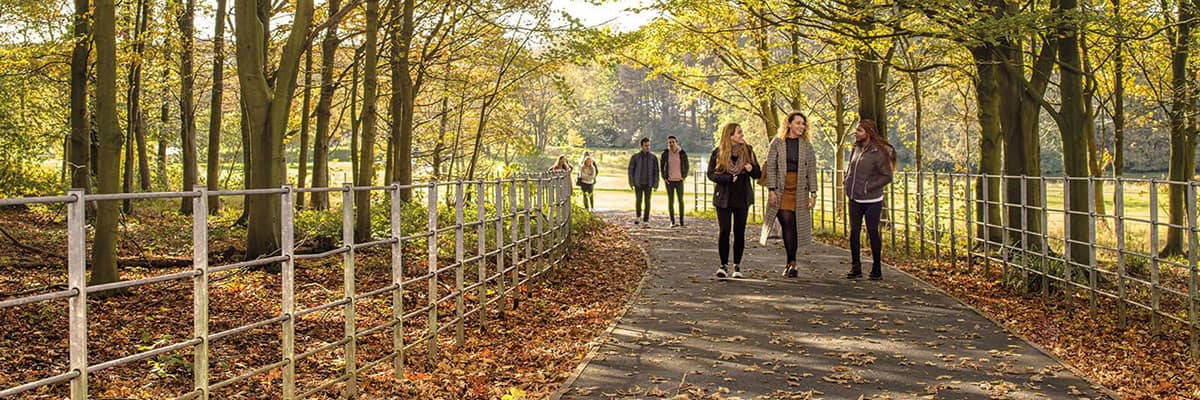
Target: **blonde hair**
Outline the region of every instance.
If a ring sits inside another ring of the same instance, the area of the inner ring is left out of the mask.
[[[736,123],[728,123],[722,128],[722,132],[718,144],[718,153],[716,169],[719,171],[728,171],[731,165],[729,165],[734,148],[731,137],[735,133],[740,129],[740,125]],[[738,147],[736,155],[744,162],[753,162],[753,155],[748,144],[744,144]]]
[[[780,139],[787,139],[791,123],[797,116],[804,120],[805,128],[803,132],[801,133],[800,138],[809,141],[808,132],[808,121],[806,115],[799,111],[793,111],[787,115],[777,137]]]

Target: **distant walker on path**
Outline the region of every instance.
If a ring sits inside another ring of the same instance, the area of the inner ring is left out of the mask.
[[[684,225],[684,202],[683,198],[684,180],[689,175],[690,165],[686,152],[679,146],[677,138],[673,135],[668,137],[668,148],[663,151],[661,157],[661,175],[667,189],[668,211],[670,215],[672,227]],[[678,203],[678,225],[676,221],[676,203]]]
[[[659,178],[659,166],[657,157],[650,150],[650,138],[641,138],[640,143],[640,151],[631,157],[628,168],[628,174],[629,186],[634,189],[636,198],[635,225],[639,223],[638,217],[641,223],[649,223],[651,195],[652,191],[657,189]]]

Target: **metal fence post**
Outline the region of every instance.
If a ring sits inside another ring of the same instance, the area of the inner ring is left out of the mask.
[[[546,214],[544,200],[546,195],[545,186],[545,174],[539,174],[537,180],[535,187],[536,193],[536,212],[534,215],[537,225],[537,250],[536,257],[542,257],[545,252],[545,228]],[[540,274],[542,269],[541,267],[537,267],[534,275]]]
[[[294,285],[295,281],[294,266],[294,209],[293,200],[294,192],[291,186],[284,185],[284,191],[281,195],[281,253],[285,258],[282,262],[281,274],[282,298],[281,311],[286,318],[282,323],[283,336],[282,355],[284,363],[282,375],[283,385],[283,399],[288,400],[294,399],[296,395],[295,324],[295,298]]]
[[[354,204],[356,195],[351,183],[344,183],[342,190],[342,237],[343,245],[350,247],[343,255],[343,271],[344,299],[347,303],[343,306],[344,322],[344,338],[347,342],[344,346],[345,372],[348,377],[344,392],[346,398],[354,398],[357,394],[357,361],[356,308],[354,297],[356,293],[354,236],[355,226]],[[366,191],[363,195],[370,197],[370,192]]]
[[[1023,282],[1026,286],[1026,291],[1028,287],[1030,272],[1031,272],[1028,242],[1029,236],[1028,223],[1028,178],[1024,173],[1020,177],[1020,191],[1021,219],[1018,224],[1021,228],[1019,237],[1021,242],[1021,260],[1023,275]],[[1041,278],[1045,279],[1044,274]]]
[[[1125,224],[1123,194],[1123,180],[1118,176],[1115,181],[1114,191],[1115,195],[1114,204],[1115,226],[1117,254],[1118,313],[1119,327],[1124,330],[1127,327],[1126,290],[1125,282],[1126,278],[1125,257]]]
[[[428,253],[428,298],[427,333],[429,360],[431,364],[436,365],[438,347],[437,340],[438,318],[438,278],[437,274],[439,245],[438,230],[438,182],[430,183],[428,195],[428,222],[429,236],[427,241]]]
[[[984,270],[985,275],[990,274],[991,260],[991,250],[992,244],[991,240],[990,213],[991,206],[989,193],[990,181],[991,177],[987,174],[983,172],[980,186],[981,192],[980,207],[983,223],[981,235],[983,239],[982,257]]]
[[[68,309],[69,313],[69,359],[70,369],[79,374],[70,382],[70,399],[75,400],[86,400],[88,396],[88,375],[87,371],[88,359],[88,340],[86,274],[87,236],[85,228],[86,220],[86,211],[85,192],[80,189],[73,189],[67,193],[75,199],[68,203],[67,225],[68,241],[68,285],[76,294],[70,298]]]
[[[398,380],[402,378],[405,363],[404,340],[404,323],[403,319],[404,311],[403,299],[404,289],[402,285],[404,278],[403,255],[403,243],[399,240],[403,235],[401,221],[401,190],[398,184],[393,184],[390,196],[390,230],[392,242],[391,249],[392,285],[397,288],[393,291],[393,313],[392,318],[396,325],[392,329],[393,350],[396,354],[393,360],[393,378]]]
[[[1189,334],[1190,338],[1189,345],[1190,355],[1192,359],[1200,358],[1200,327],[1197,320],[1198,260],[1197,252],[1200,251],[1200,238],[1197,234],[1197,212],[1195,182],[1188,181],[1187,186],[1187,194],[1188,220],[1187,224],[1190,244],[1188,252],[1189,274],[1188,308],[1189,320]]]
[[[949,193],[950,225],[949,229],[950,239],[951,264],[952,268],[957,268],[957,246],[956,221],[956,216],[955,197],[956,193],[955,180],[955,172],[948,173],[949,187]]]
[[[910,197],[909,188],[909,175],[906,171],[900,174],[904,177],[904,210],[905,248],[905,255],[911,255],[911,229],[910,231],[911,222],[909,198]]]
[[[1041,225],[1042,231],[1040,236],[1041,244],[1042,270],[1042,280],[1041,289],[1043,300],[1049,299],[1050,290],[1049,265],[1050,259],[1049,241],[1048,210],[1048,185],[1044,176],[1039,176],[1041,196]]]
[[[1069,176],[1063,176],[1063,183],[1064,198],[1063,203],[1064,229],[1064,252],[1063,261],[1064,293],[1065,305],[1068,310],[1071,310],[1073,305],[1071,300],[1072,294],[1072,266],[1071,249],[1072,245],[1071,240],[1071,217],[1070,202],[1071,195],[1070,190],[1071,184],[1071,180]]]
[[[1089,239],[1089,253],[1088,257],[1089,261],[1088,269],[1089,273],[1089,310],[1093,317],[1099,314],[1097,311],[1098,307],[1097,303],[1098,299],[1097,289],[1098,283],[1098,273],[1096,259],[1096,228],[1097,208],[1095,194],[1095,178],[1089,175],[1087,180],[1088,186],[1088,211],[1089,217],[1088,221]]]
[[[940,259],[941,257],[940,241],[942,237],[942,231],[940,223],[940,183],[938,177],[938,171],[933,171],[933,183],[934,189],[933,202],[934,214],[932,235],[933,233],[933,245],[936,259]]]
[[[1160,281],[1158,259],[1153,253],[1159,250],[1158,227],[1158,194],[1157,181],[1151,178],[1150,185],[1150,248],[1148,252],[1151,256],[1151,330],[1154,335],[1160,332],[1160,319],[1159,315],[1160,297],[1161,296],[1159,286]]]
[[[457,346],[462,346],[465,340],[464,335],[464,267],[465,254],[464,233],[464,182],[460,180],[455,185],[455,264],[454,268],[455,280],[455,291],[454,295],[456,319],[455,328],[455,342]]]
[[[520,217],[518,206],[518,199],[517,195],[518,179],[514,178],[510,183],[509,189],[510,205],[511,209],[510,232],[511,242],[512,248],[511,252],[512,266],[512,285],[514,293],[510,296],[513,310],[517,308],[517,295],[516,291],[519,290],[519,273],[521,246],[519,239],[519,234],[522,224]]]
[[[486,252],[487,254],[486,241],[487,237],[486,226],[486,220],[485,185],[483,181],[476,182],[476,201],[478,226],[477,227],[477,256],[479,259],[477,266],[478,278],[477,299],[480,329],[486,331],[487,323],[487,288],[485,283],[488,280]]]
[[[965,210],[964,223],[966,229],[964,242],[966,247],[967,266],[969,270],[974,267],[974,260],[972,250],[975,238],[973,232],[977,232],[976,226],[977,220],[973,212],[975,199],[971,184],[974,178],[968,168],[968,172],[964,174],[964,179],[965,187],[964,192],[965,196],[964,207]]]
[[[532,227],[534,215],[534,209],[532,205],[532,189],[530,185],[531,178],[526,175],[522,186],[524,199],[522,204],[525,215],[524,228],[525,259],[523,263],[526,277],[530,276],[530,265],[533,259],[533,231]],[[518,269],[518,278],[520,278],[520,269]],[[524,284],[523,279],[518,282]]]
[[[505,254],[504,227],[505,214],[506,209],[504,199],[504,180],[500,179],[496,181],[495,194],[495,206],[494,206],[496,218],[495,225],[495,240],[497,252],[496,258],[497,298],[497,308],[500,318],[504,318],[504,314],[505,310],[504,306],[505,288],[505,272],[506,268],[505,264],[506,252]]]
[[[198,342],[194,348],[193,365],[194,391],[198,393],[198,399],[205,400],[209,399],[209,332],[208,319],[209,302],[208,289],[209,282],[208,269],[208,231],[207,227],[208,203],[207,189],[203,186],[197,186],[193,189],[198,195],[192,202],[193,232],[193,265],[196,275],[193,279],[194,328],[193,333],[194,337]]]
[[[997,207],[1001,213],[1001,218],[999,222],[1001,230],[1001,239],[1000,256],[1002,261],[1003,273],[1006,277],[1010,272],[1012,244],[1009,236],[1012,223],[1008,210],[1013,204],[1008,195],[1007,187],[1011,176],[1000,174],[1000,189],[996,194],[1000,199],[1000,203]]]

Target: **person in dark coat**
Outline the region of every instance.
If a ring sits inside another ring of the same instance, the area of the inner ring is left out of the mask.
[[[650,138],[642,138],[640,142],[640,151],[631,157],[628,168],[628,174],[629,186],[634,189],[636,198],[635,226],[640,222],[645,223],[649,222],[651,193],[658,188],[659,174],[659,166],[657,157],[650,150]]]
[[[715,183],[713,204],[717,212],[720,229],[718,246],[721,264],[716,273],[718,278],[732,277],[743,278],[740,266],[745,244],[745,227],[749,208],[754,202],[754,192],[750,182],[761,177],[762,171],[751,146],[745,142],[740,126],[734,122],[724,126],[716,149],[712,151],[708,165],[707,178]],[[731,276],[728,268],[731,232],[733,237],[733,271]]]
[[[684,225],[684,199],[683,195],[684,181],[689,173],[690,167],[686,152],[679,145],[676,136],[668,136],[668,148],[663,151],[660,160],[660,174],[665,183],[667,191],[668,206],[672,227]],[[678,225],[676,221],[676,203],[678,203]]]
[[[869,277],[873,280],[881,280],[881,259],[882,239],[880,231],[880,221],[885,198],[883,189],[892,182],[895,165],[895,149],[877,129],[873,120],[863,119],[854,133],[855,145],[843,180],[844,192],[849,197],[851,265],[851,270],[846,277],[850,279],[862,278],[862,269],[860,257],[861,246],[860,239],[862,224],[865,220],[872,253],[873,262]]]

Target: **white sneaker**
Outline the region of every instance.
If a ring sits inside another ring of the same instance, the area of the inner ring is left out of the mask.
[[[721,266],[716,272],[716,276],[719,278],[726,278],[728,275],[727,270],[725,266]]]
[[[743,278],[744,276],[740,270],[740,266],[735,265],[734,267],[734,271],[732,275],[732,278]]]

